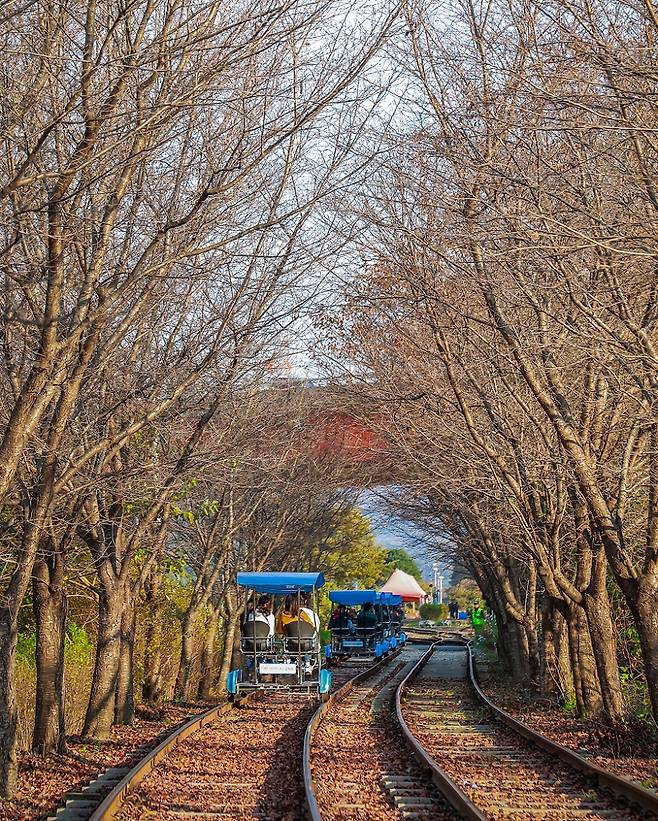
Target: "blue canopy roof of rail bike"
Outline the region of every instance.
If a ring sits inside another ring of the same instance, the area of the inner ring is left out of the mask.
[[[298,591],[309,592],[316,588],[322,587],[324,583],[324,576],[322,572],[238,572],[237,577],[237,583],[242,586],[252,588],[258,592],[273,594],[281,594],[294,593]]]
[[[371,589],[363,590],[351,590],[333,590],[329,592],[329,598],[332,602],[349,606],[361,605],[367,603],[376,603],[379,599],[379,595],[376,591]]]
[[[384,605],[393,606],[400,605],[402,602],[402,598],[400,595],[386,592],[380,592],[379,595],[379,602]]]

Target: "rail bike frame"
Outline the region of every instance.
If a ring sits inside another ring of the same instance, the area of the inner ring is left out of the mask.
[[[382,604],[388,608],[389,617],[388,636],[392,648],[405,643],[407,638],[403,630],[401,621],[394,621],[391,614],[393,608],[401,607],[403,603],[402,596],[390,593],[379,593]]]
[[[240,636],[241,666],[230,671],[227,680],[227,690],[230,696],[237,698],[242,694],[257,690],[270,691],[279,691],[327,697],[331,687],[331,672],[323,667],[323,656],[319,633],[316,629],[313,636],[303,636],[300,632],[300,620],[297,624],[297,635],[258,637]],[[245,610],[250,595],[255,598],[260,594],[269,594],[275,601],[277,596],[297,596],[298,613],[301,605],[301,593],[312,594],[313,611],[317,613],[317,591],[324,583],[323,573],[262,573],[250,572],[237,574],[237,584],[244,588]]]
[[[331,628],[331,647],[326,648],[328,656],[339,658],[343,657],[380,658],[390,650],[405,642],[407,637],[401,632],[399,622],[395,628],[390,618],[390,609],[393,605],[401,604],[401,597],[386,593],[379,593],[374,590],[336,590],[329,593],[330,601],[340,606],[353,607],[371,604],[377,617],[377,623],[370,627],[354,625],[350,628],[346,621]]]

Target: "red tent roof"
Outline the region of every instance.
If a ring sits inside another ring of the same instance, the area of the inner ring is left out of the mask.
[[[387,592],[401,596],[404,601],[419,601],[425,598],[427,594],[420,586],[414,577],[396,568],[381,589],[381,592]]]

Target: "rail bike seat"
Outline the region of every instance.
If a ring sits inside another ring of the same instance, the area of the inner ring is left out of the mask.
[[[270,650],[272,646],[272,642],[269,634],[270,630],[269,625],[262,621],[256,620],[250,620],[242,625],[241,638],[241,649],[245,652],[266,652]]]
[[[303,652],[307,653],[312,652],[317,648],[317,642],[318,636],[314,626],[303,620],[300,619],[285,625],[285,649],[290,652]]]
[[[354,628],[349,628],[345,626],[339,627],[331,627],[331,640],[334,651],[340,652],[344,650],[345,646],[350,646],[350,641],[352,642],[352,646],[358,646]],[[347,645],[343,644],[347,641]]]

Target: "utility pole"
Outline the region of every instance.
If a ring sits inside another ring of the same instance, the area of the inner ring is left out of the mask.
[[[443,580],[444,578],[441,571],[441,566],[437,563],[433,563],[432,568],[434,575],[434,595],[433,600],[438,602],[439,604],[443,604]]]

